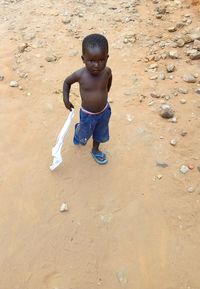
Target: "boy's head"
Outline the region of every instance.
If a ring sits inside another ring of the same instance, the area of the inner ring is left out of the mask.
[[[90,73],[94,75],[98,75],[101,71],[103,71],[106,65],[108,57],[109,57],[108,52],[108,42],[106,38],[103,35],[99,34],[92,34],[87,36],[83,39],[82,46],[82,59],[87,69]]]

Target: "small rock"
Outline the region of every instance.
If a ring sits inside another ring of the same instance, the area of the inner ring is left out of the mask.
[[[126,117],[129,122],[132,122],[133,118],[130,114],[127,114]]]
[[[156,162],[156,166],[158,166],[164,168],[168,167],[168,164],[160,160],[157,160]]]
[[[193,41],[196,40],[200,40],[200,27],[198,27],[193,31],[192,31],[190,35]]]
[[[193,44],[193,49],[197,49],[196,50],[200,51],[200,41],[199,40],[195,40]]]
[[[162,179],[163,175],[159,174],[158,173],[157,177],[159,180]]]
[[[198,164],[197,169],[200,173],[200,165],[199,166]]]
[[[2,75],[0,75],[0,81],[3,81],[4,80],[4,76]]]
[[[10,87],[18,87],[18,82],[16,80],[12,80],[10,83]]]
[[[175,65],[173,64],[169,64],[166,66],[167,72],[172,73],[170,72],[174,72],[175,68]]]
[[[186,100],[185,99],[181,99],[180,102],[182,104],[186,104]]]
[[[200,51],[197,51],[196,49],[196,51],[190,54],[190,59],[193,60],[199,60],[200,58]]]
[[[177,142],[175,139],[172,139],[170,142],[170,143],[172,146],[176,146]]]
[[[188,167],[191,171],[192,170],[196,167],[192,164],[189,164]]]
[[[177,123],[177,119],[174,115],[174,117],[169,120],[169,121],[173,123]]]
[[[160,72],[158,76],[159,79],[161,80],[165,80],[166,78],[166,76],[164,72]]]
[[[186,44],[185,43],[184,39],[180,38],[176,41],[178,47],[182,47]]]
[[[196,93],[200,95],[200,88],[197,88],[196,91]]]
[[[59,212],[63,212],[68,211],[68,207],[66,203],[62,203],[59,210],[61,211]]]
[[[170,105],[168,104],[162,104],[160,107],[160,116],[164,118],[169,119],[174,117],[174,111]]]
[[[183,130],[182,130],[180,134],[182,135],[180,136],[184,136],[183,137],[187,135],[187,131]]]
[[[169,57],[172,59],[178,59],[179,57],[177,50],[174,50],[169,52]]]
[[[183,80],[188,83],[195,83],[196,82],[196,78],[191,74],[186,74],[183,76]]]
[[[128,282],[128,280],[125,272],[124,271],[120,271],[116,273],[117,278],[121,285],[123,286],[127,284]]]
[[[21,53],[23,53],[28,46],[29,46],[28,43],[22,43],[22,44],[18,46],[18,51]]]
[[[57,59],[58,58],[54,55],[50,55],[52,56],[48,56],[44,59],[48,62],[55,62]]]
[[[149,95],[151,95],[151,97],[156,98],[160,98],[160,94],[156,93],[157,92],[153,92]]]
[[[186,174],[189,170],[189,168],[187,166],[183,165],[180,167],[180,171],[182,174]]]
[[[188,94],[188,89],[184,88],[179,88],[178,91],[179,93],[184,94]]]
[[[65,24],[69,24],[71,21],[71,19],[67,17],[65,17],[62,19],[62,23]]]
[[[196,190],[193,188],[195,187],[191,186],[189,188],[188,186],[187,192],[192,193]]]
[[[169,27],[168,30],[170,32],[174,32],[178,29],[177,28],[176,26],[171,26],[173,27]]]

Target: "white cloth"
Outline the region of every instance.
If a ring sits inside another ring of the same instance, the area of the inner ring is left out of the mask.
[[[50,165],[50,170],[52,170],[52,171],[62,163],[62,160],[61,151],[64,141],[64,139],[68,131],[71,124],[72,120],[74,116],[74,110],[73,108],[71,112],[70,110],[70,113],[66,121],[57,138],[56,145],[52,148],[52,152],[53,160],[51,167]]]

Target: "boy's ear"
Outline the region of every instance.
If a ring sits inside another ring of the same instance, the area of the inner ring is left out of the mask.
[[[107,54],[107,58],[109,58],[109,54]]]
[[[81,58],[84,64],[84,56],[82,54]]]

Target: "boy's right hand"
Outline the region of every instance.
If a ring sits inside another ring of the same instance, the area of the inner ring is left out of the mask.
[[[66,108],[70,110],[71,112],[72,108],[74,108],[74,107],[72,103],[68,101],[69,102],[65,102],[65,104]]]

